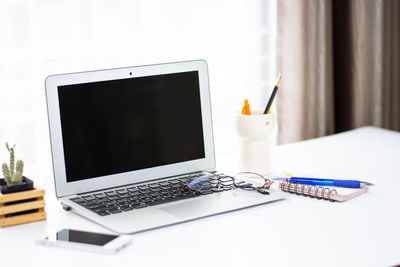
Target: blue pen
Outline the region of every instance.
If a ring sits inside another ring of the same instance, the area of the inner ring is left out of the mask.
[[[373,184],[356,180],[347,180],[329,179],[317,178],[297,177],[290,177],[289,179],[291,182],[305,184],[321,186],[334,186],[341,187],[356,188],[360,188],[362,184],[363,185],[373,185]]]

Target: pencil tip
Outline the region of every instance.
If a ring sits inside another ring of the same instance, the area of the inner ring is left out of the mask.
[[[274,86],[279,87],[281,78],[281,73],[279,73],[276,84],[276,85]]]

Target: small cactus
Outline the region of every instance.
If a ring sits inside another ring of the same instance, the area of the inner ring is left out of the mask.
[[[11,183],[11,177],[9,169],[7,164],[5,163],[3,163],[2,168],[3,173],[6,183],[9,184]]]
[[[3,163],[2,168],[3,174],[6,182],[8,186],[21,184],[23,181],[23,175],[22,177],[23,172],[23,168],[24,164],[22,160],[17,160],[15,172],[14,170],[15,162],[15,155],[14,151],[15,145],[13,147],[9,147],[8,143],[6,143],[7,150],[10,152],[10,164],[8,167],[7,163]]]
[[[24,164],[22,160],[18,160],[16,163],[16,170],[14,174],[13,181],[15,183],[22,183],[23,179],[22,173],[23,175],[23,170]]]

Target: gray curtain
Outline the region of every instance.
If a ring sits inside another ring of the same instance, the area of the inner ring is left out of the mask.
[[[278,68],[282,74],[281,86],[278,99],[279,125],[279,143],[287,143],[326,135],[366,125],[372,125],[400,131],[400,36],[400,0],[278,0]]]

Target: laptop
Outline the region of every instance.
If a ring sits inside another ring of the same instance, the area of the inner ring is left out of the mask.
[[[210,97],[207,63],[203,60],[192,61],[92,71],[48,76],[45,83],[55,187],[56,195],[63,207],[118,233],[134,233],[192,220],[277,200],[284,197],[283,193],[273,187],[269,195],[237,189],[205,194],[194,192],[187,194],[179,191],[184,183],[205,171],[216,172]]]

